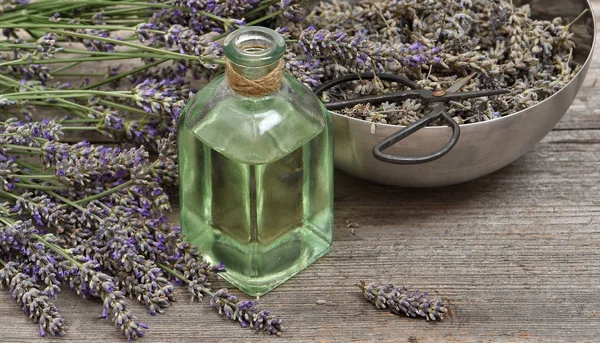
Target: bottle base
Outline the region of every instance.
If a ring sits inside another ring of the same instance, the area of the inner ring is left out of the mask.
[[[330,251],[330,247],[328,247],[317,254],[312,255],[307,258],[303,258],[297,265],[287,270],[267,277],[257,278],[251,277],[232,271],[227,271],[226,273],[220,274],[220,277],[227,281],[249,296],[261,296],[266,294],[274,289],[300,272],[325,255]],[[212,263],[220,263],[209,258],[205,257],[205,260]]]
[[[250,296],[257,296],[264,295],[295,275],[329,252],[331,247],[331,241],[322,236],[319,230],[310,225],[296,229],[267,246],[259,246],[254,244],[249,246],[239,246],[235,241],[219,232],[213,230],[212,245],[205,255],[204,259],[212,264],[225,263],[227,271],[220,276]]]

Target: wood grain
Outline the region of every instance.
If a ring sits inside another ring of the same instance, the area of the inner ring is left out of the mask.
[[[205,304],[190,303],[186,289],[178,289],[179,301],[163,315],[150,317],[141,305],[132,301],[131,308],[151,327],[144,341],[151,342],[424,342],[492,342],[497,343],[520,342],[597,342],[600,334],[600,119],[599,99],[600,53],[597,49],[584,86],[565,118],[534,150],[503,170],[464,185],[428,190],[395,189],[368,183],[340,173],[336,174],[335,240],[331,253],[260,300],[262,304],[283,318],[285,326],[284,339],[253,334],[220,317]],[[57,302],[71,326],[64,338],[39,338],[36,326],[26,318],[7,292],[0,293],[0,342],[75,342],[104,343],[125,341],[112,324],[96,317],[101,311],[100,302],[81,300],[67,290]],[[435,290],[451,304],[456,316],[446,321],[437,323],[400,318],[378,310],[364,300],[354,284],[360,280],[387,280],[422,290]],[[353,231],[345,226],[346,219],[361,225]],[[325,300],[327,304],[317,305],[316,300]],[[177,220],[176,211],[171,218]]]

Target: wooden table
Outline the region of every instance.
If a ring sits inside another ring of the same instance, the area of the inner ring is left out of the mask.
[[[533,151],[503,170],[464,185],[428,190],[395,189],[369,183],[340,173],[336,174],[335,236],[331,253],[260,300],[284,320],[285,330],[283,338],[257,335],[219,316],[206,304],[190,303],[188,291],[179,288],[179,301],[163,315],[149,316],[142,305],[132,300],[130,307],[150,328],[144,342],[351,342],[495,342],[598,342],[600,334],[600,107],[600,83],[600,50],[596,50],[585,84],[564,119]],[[0,291],[0,342],[121,342],[126,341],[111,323],[97,318],[101,311],[101,303],[81,299],[69,291],[64,291],[57,303],[69,323],[68,334],[62,338],[39,338],[37,327],[26,318],[7,292]],[[376,309],[363,298],[355,284],[360,280],[387,280],[421,290],[436,291],[446,299],[456,314],[452,319],[435,323],[398,317]],[[360,227],[353,230],[345,226],[347,219],[359,223]],[[325,300],[327,304],[317,305],[316,300]]]

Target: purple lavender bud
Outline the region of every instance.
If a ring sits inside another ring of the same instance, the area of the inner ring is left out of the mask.
[[[396,287],[392,284],[371,283],[367,284],[362,281],[359,286],[367,300],[372,303],[379,309],[388,309],[391,313],[411,317],[415,317],[419,316],[429,320],[443,320],[450,311],[442,304],[441,299],[434,299],[427,295],[427,293],[422,293],[417,290],[413,291],[409,291],[403,287]]]
[[[11,262],[6,263],[2,262],[3,267],[0,271],[0,285],[4,284],[9,287],[9,291],[13,298],[20,305],[27,316],[32,320],[38,322],[40,335],[45,336],[48,332],[53,336],[58,336],[62,335],[67,327],[64,319],[55,305],[49,301],[49,296],[45,291],[41,291],[33,278],[27,275],[21,271],[19,263]]]
[[[63,134],[61,125],[56,123],[54,120],[44,120],[40,122],[33,122],[25,123],[13,117],[6,120],[4,125],[0,127],[0,134],[4,134],[0,138],[0,144],[10,144],[35,147],[41,147],[40,142],[35,138],[43,138],[50,141],[58,140]]]
[[[215,273],[222,273],[226,272],[225,264],[222,260],[220,263],[211,267],[211,271]]]

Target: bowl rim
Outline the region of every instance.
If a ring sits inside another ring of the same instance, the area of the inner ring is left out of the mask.
[[[597,22],[591,0],[585,0],[586,3],[591,14],[593,27],[592,42],[591,48],[588,56],[582,67],[576,75],[563,87],[558,91],[546,99],[533,106],[511,114],[495,119],[487,121],[464,124],[460,124],[461,129],[462,128],[472,127],[497,123],[505,120],[509,120],[508,118],[520,115],[549,101],[560,94],[578,78],[591,63],[594,53],[598,34],[597,31]],[[329,111],[329,113],[347,120],[359,122],[371,126],[372,123],[362,119],[354,118],[343,115],[334,111]],[[398,130],[407,126],[378,123],[375,123],[376,127],[387,128],[397,128]],[[450,128],[447,126],[426,126],[420,130],[446,130]]]

